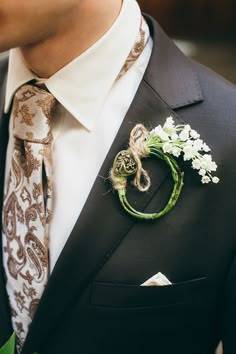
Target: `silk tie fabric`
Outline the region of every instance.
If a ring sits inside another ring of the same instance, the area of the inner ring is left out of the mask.
[[[52,96],[47,92],[31,86],[25,85],[16,94],[13,105],[11,119],[14,123],[15,149],[12,160],[10,172],[5,179],[5,196],[3,212],[3,258],[7,282],[6,286],[12,313],[12,322],[18,338],[18,351],[20,351],[25,339],[31,322],[47,282],[49,273],[49,259],[48,254],[49,228],[52,211],[52,179],[51,175],[52,167],[51,150],[52,138],[50,126],[50,112],[55,102]],[[149,31],[146,21],[142,18],[139,31],[135,42],[117,78],[118,81],[131,67],[143,52],[149,38]],[[43,172],[47,178],[46,188],[42,184],[42,176]],[[45,206],[43,192],[47,188],[47,201]],[[31,228],[31,233],[27,230]]]
[[[56,102],[53,96],[46,91],[37,87],[29,85],[24,85],[17,92],[14,99],[12,111],[13,132],[15,143],[9,174],[6,178],[3,208],[3,259],[7,282],[6,286],[11,308],[13,328],[16,332],[19,347],[21,347],[25,339],[28,329],[48,280],[49,268],[48,246],[49,240],[49,228],[52,211],[52,161],[51,154],[52,136],[50,120],[52,110]]]

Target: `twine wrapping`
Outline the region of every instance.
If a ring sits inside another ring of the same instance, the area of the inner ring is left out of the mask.
[[[114,161],[113,166],[110,172],[110,178],[113,185],[113,189],[117,191],[121,205],[127,213],[136,218],[144,220],[153,220],[159,218],[169,212],[175,205],[180,195],[183,185],[183,175],[176,161],[169,155],[164,153],[154,141],[153,143],[152,134],[141,124],[137,124],[131,132],[130,136],[128,149],[119,152]],[[128,201],[126,195],[126,190],[128,177],[134,176],[133,182],[132,182],[137,189],[142,192],[148,191],[151,185],[150,177],[147,171],[142,166],[142,159],[151,156],[151,155],[163,160],[168,164],[171,170],[174,185],[172,193],[167,204],[161,211],[152,213],[145,213],[135,210]]]
[[[134,186],[139,190],[139,191],[144,192],[148,191],[151,185],[150,177],[148,173],[144,168],[143,170],[141,159],[144,158],[148,157],[149,153],[146,148],[144,143],[148,135],[148,131],[147,130],[142,124],[139,124],[135,126],[135,127],[131,132],[129,144],[130,149],[136,162],[137,166],[137,170],[136,175],[133,181]],[[143,178],[143,183],[142,181]]]
[[[149,132],[142,124],[137,124],[133,129],[130,135],[129,146],[128,150],[119,153],[116,158],[112,169],[110,173],[110,177],[112,181],[114,190],[120,190],[125,189],[127,184],[127,176],[134,173],[128,173],[122,174],[121,170],[116,167],[119,163],[120,154],[122,153],[127,158],[134,159],[136,165],[135,172],[135,177],[133,181],[133,184],[139,191],[144,192],[148,191],[151,185],[150,177],[148,173],[142,166],[141,159],[149,156],[149,152],[145,146],[145,142],[148,136]],[[130,163],[130,161],[121,161],[125,163]]]

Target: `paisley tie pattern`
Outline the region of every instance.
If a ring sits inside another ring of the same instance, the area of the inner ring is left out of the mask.
[[[2,218],[3,222],[3,245],[3,260],[6,277],[6,287],[11,309],[13,327],[17,335],[17,348],[20,352],[28,332],[29,327],[47,283],[49,274],[49,230],[52,213],[52,149],[51,114],[56,102],[53,96],[44,90],[32,85],[23,85],[15,95],[12,110],[11,119],[13,123],[14,151],[11,157],[11,164],[9,173],[5,177],[4,201]],[[134,45],[127,58],[116,80],[118,80],[125,74],[141,55],[149,39],[149,31],[146,21],[142,18],[139,32]]]
[[[52,136],[50,124],[50,115],[56,101],[53,96],[46,91],[34,86],[24,85],[15,95],[12,112],[13,132],[15,143],[9,174],[6,178],[3,212],[3,258],[7,281],[6,285],[11,307],[13,327],[17,334],[19,347],[22,345],[42,294],[47,283],[49,268],[48,248],[49,234],[49,228],[52,210],[52,167],[51,150]]]

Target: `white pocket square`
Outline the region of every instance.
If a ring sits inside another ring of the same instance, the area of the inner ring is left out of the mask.
[[[140,285],[143,286],[161,286],[172,285],[172,283],[168,280],[166,276],[160,272],[159,272],[153,276],[146,281],[142,284]]]

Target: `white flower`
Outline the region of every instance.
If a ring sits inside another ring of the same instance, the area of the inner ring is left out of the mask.
[[[208,171],[211,171],[211,167],[215,166],[214,167],[216,166],[212,165],[213,164],[211,155],[206,154],[202,156],[201,167],[202,168]]]
[[[163,127],[163,129],[167,134],[171,136],[172,135],[176,132],[176,128],[174,126],[174,122],[172,117],[168,117]]]
[[[171,153],[172,151],[172,145],[168,142],[167,142],[163,144],[162,148],[165,154],[166,153]]]
[[[163,131],[163,132],[160,133],[159,136],[163,141],[168,141],[169,139],[169,137],[167,133]]]
[[[185,125],[184,128],[186,131],[190,131],[191,130],[191,126],[188,124],[189,125]]]
[[[213,161],[212,160],[212,156],[208,154],[204,154],[202,157],[204,161],[209,162]]]
[[[215,184],[219,183],[220,179],[219,178],[215,176],[215,177],[212,178],[213,183],[215,183]]]
[[[175,133],[171,135],[171,140],[173,141],[177,141],[179,138],[178,134]]]
[[[203,184],[208,184],[210,182],[210,178],[207,176],[203,176],[201,181],[202,181]]]
[[[188,140],[185,142],[185,146],[193,146],[194,141],[190,140]]]
[[[185,129],[179,134],[179,137],[182,142],[183,141],[187,141],[189,138],[189,131]]]
[[[212,162],[212,158],[211,155],[205,155],[202,157],[201,166],[201,167],[205,169],[210,172],[212,171],[216,171],[217,169],[217,165],[213,160]]]
[[[154,131],[157,136],[159,132],[164,130],[162,129],[161,125],[158,125],[158,126],[154,128]]]
[[[208,170],[208,162],[203,160],[202,162],[201,160],[201,168],[205,170]]]
[[[169,116],[166,120],[166,122],[173,125],[174,123],[173,117],[171,116]]]
[[[190,145],[186,144],[185,146],[184,144],[183,151],[184,153],[188,153],[187,154],[192,152],[193,151],[193,147]]]
[[[192,159],[195,155],[196,153],[194,148],[190,145],[185,145],[183,149],[184,155],[184,159],[185,161],[188,160]]]
[[[201,161],[199,159],[195,159],[194,161],[193,159],[192,165],[193,169],[200,169],[201,167]]]
[[[168,117],[166,120],[166,121],[163,127],[165,129],[173,129],[174,127],[174,121],[172,117]]]
[[[177,147],[173,147],[172,151],[172,155],[176,157],[179,157],[181,154],[181,149]]]
[[[196,150],[196,151],[200,151],[202,149],[203,141],[200,139],[198,139],[194,141],[193,145]]]
[[[210,150],[209,146],[205,143],[203,143],[202,148],[204,151],[205,152],[210,152]]]
[[[150,135],[155,134],[156,134],[155,131],[155,129],[153,129],[150,131]]]
[[[197,131],[193,130],[190,131],[190,135],[193,139],[197,139],[200,138],[200,134],[197,133]]]
[[[192,159],[193,156],[190,154],[184,154],[184,155],[183,159],[184,157],[184,161],[188,161]]]
[[[155,128],[155,133],[160,139],[164,141],[168,141],[169,139],[169,137],[167,133],[165,132],[164,131],[160,125]]]
[[[210,172],[211,171],[216,171],[217,169],[217,164],[216,163],[212,161],[213,162],[210,162],[208,166]]]
[[[199,173],[198,171],[199,175],[204,176],[206,175],[206,170],[204,169],[200,169]]]
[[[190,124],[185,125],[181,124],[175,125],[174,119],[170,115],[166,120],[163,126],[159,125],[153,130],[152,129],[151,134],[154,134],[158,137],[157,142],[158,148],[160,148],[160,144],[164,153],[170,154],[177,158],[183,153],[183,158],[185,162],[191,160],[191,167],[196,170],[201,177],[202,184],[207,184],[211,182],[217,184],[221,180],[216,176],[212,176],[212,172],[217,170],[217,165],[212,159],[212,157],[209,153],[211,150],[209,146],[200,138],[200,134],[195,130],[191,128]]]

